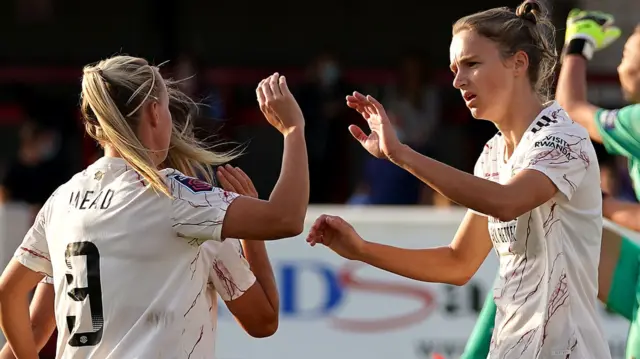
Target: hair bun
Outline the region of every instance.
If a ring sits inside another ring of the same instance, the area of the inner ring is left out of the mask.
[[[541,14],[541,7],[539,3],[533,0],[527,0],[518,7],[516,11],[516,15],[524,20],[528,21],[534,24],[537,24],[537,18],[536,14]]]

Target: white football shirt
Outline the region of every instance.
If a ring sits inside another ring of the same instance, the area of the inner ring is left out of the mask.
[[[240,297],[255,283],[256,279],[244,255],[241,243],[238,239],[227,239],[223,242],[216,242],[210,241],[205,243],[201,246],[202,250],[202,258],[210,271],[207,292],[207,298],[211,315],[212,327],[211,340],[215,349],[215,345],[218,315],[218,302],[217,294],[225,302],[234,300]]]
[[[209,272],[207,294],[207,299],[212,322],[212,332],[204,334],[203,339],[213,344],[213,350],[210,358],[215,358],[215,348],[218,314],[218,306],[217,295],[224,301],[231,301],[240,297],[255,283],[256,279],[245,257],[240,240],[227,238],[224,242],[207,241],[201,245],[201,254],[199,257],[205,262],[205,266],[209,268]],[[53,278],[46,275],[40,283],[54,285]]]
[[[563,109],[553,101],[534,120],[509,159],[505,160],[505,142],[500,132],[487,143],[475,167],[474,175],[504,184],[521,170],[534,170],[543,173],[557,186],[558,192],[551,200],[512,221],[505,222],[489,216],[489,232],[500,263],[499,275],[494,292],[497,312],[489,359],[563,359],[567,358],[596,359],[611,359],[596,310],[598,267],[603,223],[599,168],[594,148],[585,129],[572,121]]]
[[[59,188],[44,205],[15,255],[21,263],[31,269],[53,277],[56,295],[55,308],[58,329],[57,358],[212,358],[213,344],[204,335],[213,331],[206,291],[210,270],[200,258],[201,244],[208,240],[220,241],[221,227],[226,209],[237,195],[214,187],[197,179],[188,177],[173,169],[161,171],[175,199],[155,192],[123,159],[103,157]]]

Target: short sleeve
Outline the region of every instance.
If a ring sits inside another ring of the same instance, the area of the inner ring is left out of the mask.
[[[34,223],[25,236],[21,244],[14,254],[14,258],[23,265],[31,270],[45,274],[47,276],[53,275],[51,262],[45,230],[46,213],[49,201],[41,209],[37,215]]]
[[[474,167],[473,174],[476,178],[477,177],[485,179],[492,180],[489,169],[487,163],[491,161],[490,156],[491,151],[492,141],[489,141],[489,143],[485,144],[483,151],[477,160]],[[486,214],[481,213],[475,210],[469,208],[468,210],[477,215],[486,216]]]
[[[172,202],[172,226],[178,236],[190,240],[199,245],[208,240],[221,241],[222,224],[228,207],[239,195],[223,190],[196,178],[176,174],[169,177],[171,191],[174,198]]]
[[[240,297],[255,283],[256,279],[246,259],[245,259],[240,241],[236,239],[227,239],[221,243],[210,242],[203,244],[203,250],[207,250],[213,252],[210,256],[212,260],[209,278],[221,298],[225,301],[230,301]]]
[[[586,131],[580,127],[581,131],[569,129],[565,131],[557,129],[553,130],[539,131],[532,140],[530,146],[524,154],[520,170],[529,169],[538,171],[544,174],[551,180],[566,199],[570,200],[582,181],[591,162],[596,161],[595,151]]]
[[[640,157],[640,104],[636,104],[613,110],[600,109],[596,112],[595,123],[598,128],[607,152],[613,155],[619,155],[631,158],[636,158]]]

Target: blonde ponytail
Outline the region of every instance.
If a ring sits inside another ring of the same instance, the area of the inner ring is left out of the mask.
[[[145,179],[153,189],[171,197],[167,184],[152,159],[152,153],[139,140],[134,130],[138,126],[140,108],[150,99],[158,100],[162,87],[161,76],[157,68],[150,65],[144,59],[127,56],[116,56],[92,66],[85,66],[82,82],[82,110],[87,133],[103,146],[107,144],[114,147],[133,169]],[[174,121],[168,153],[164,166],[174,168],[190,176],[204,176],[208,182],[213,182],[213,174],[209,166],[225,163],[239,156],[241,151],[235,150],[222,153],[211,151],[201,142],[196,139],[192,130],[193,117],[197,112],[197,106],[190,98],[178,90],[174,82],[166,81],[172,116]]]
[[[164,165],[165,167],[174,168],[189,176],[196,177],[203,177],[208,183],[214,183],[214,174],[211,167],[229,162],[242,154],[242,150],[238,147],[234,149],[220,153],[215,151],[204,143],[196,138],[193,129],[193,124],[194,118],[198,113],[198,105],[191,99],[183,93],[177,87],[177,82],[172,82],[168,81],[167,84],[170,102],[170,109],[173,120],[173,128],[168,155]]]

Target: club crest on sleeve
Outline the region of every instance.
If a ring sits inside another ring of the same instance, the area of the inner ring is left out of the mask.
[[[606,110],[601,112],[599,120],[600,120],[602,127],[606,130],[611,130],[615,128],[616,121],[618,112],[618,110]]]
[[[172,177],[181,185],[189,190],[194,193],[205,192],[209,192],[213,190],[213,186],[206,182],[196,178],[180,175],[176,175]]]

